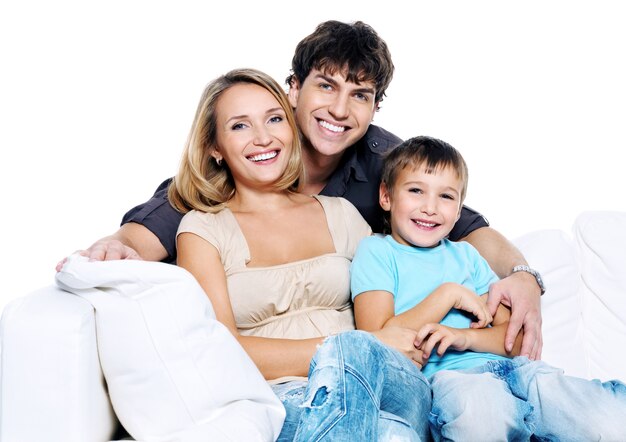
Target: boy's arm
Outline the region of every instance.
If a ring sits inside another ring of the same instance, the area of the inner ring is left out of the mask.
[[[504,343],[510,316],[510,310],[506,307],[500,304],[494,317],[492,327],[477,329],[472,328],[464,329],[457,329],[444,326],[438,323],[427,324],[418,331],[418,339],[415,344],[422,349],[426,358],[428,358],[434,347],[438,346],[437,352],[441,357],[448,348],[460,351],[486,352],[509,357],[519,355],[523,336],[521,330],[518,334],[511,351],[506,350]],[[484,294],[481,298],[487,297]]]
[[[377,290],[363,292],[354,298],[354,309],[356,325],[358,329],[369,331],[379,330],[385,327],[394,326],[419,330],[428,323],[437,323],[443,319],[450,310],[454,308],[466,311],[477,317],[477,321],[472,323],[472,327],[485,327],[492,319],[485,302],[474,293],[462,285],[451,283],[444,283],[418,304],[405,312],[395,316],[395,304],[393,295],[387,291]]]

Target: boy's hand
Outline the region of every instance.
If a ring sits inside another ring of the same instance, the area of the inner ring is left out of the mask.
[[[424,325],[417,333],[416,345],[423,350],[423,357],[426,361],[429,358],[434,347],[438,345],[437,354],[441,356],[450,348],[460,351],[467,350],[471,344],[469,337],[462,329],[457,329],[444,326],[436,323]]]
[[[492,322],[493,318],[491,313],[485,301],[473,291],[459,284],[455,284],[451,292],[452,294],[454,303],[453,307],[458,310],[462,310],[472,314],[478,319],[470,324],[470,328],[484,328]]]

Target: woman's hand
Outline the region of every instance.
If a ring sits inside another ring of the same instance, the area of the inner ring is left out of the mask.
[[[370,332],[375,336],[383,343],[399,351],[412,361],[417,367],[421,369],[423,365],[427,362],[427,358],[424,358],[422,350],[417,348],[416,344],[417,332],[408,328],[389,326],[377,331]]]

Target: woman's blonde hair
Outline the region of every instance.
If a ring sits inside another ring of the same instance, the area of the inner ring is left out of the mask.
[[[217,78],[207,85],[201,97],[181,160],[179,171],[172,181],[168,189],[168,198],[173,207],[183,213],[194,210],[214,213],[220,211],[235,193],[235,186],[231,172],[225,163],[218,164],[211,154],[216,150],[217,130],[217,121],[216,108],[219,97],[227,90],[236,84],[255,84],[267,90],[279,103],[286,115],[286,119],[293,133],[293,141],[290,158],[282,177],[275,184],[275,189],[296,191],[304,173],[299,136],[292,109],[285,92],[277,82],[268,75],[260,71],[252,69],[235,69]]]

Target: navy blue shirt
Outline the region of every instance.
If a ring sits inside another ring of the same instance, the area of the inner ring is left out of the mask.
[[[370,125],[368,131],[357,143],[346,150],[340,163],[321,192],[322,195],[344,197],[356,207],[375,232],[383,232],[384,212],[379,204],[379,187],[384,153],[400,144],[402,140],[389,132],[375,125]],[[167,198],[167,189],[172,178],[161,183],[150,200],[132,209],[124,215],[122,223],[135,222],[143,225],[157,236],[169,255],[165,262],[174,262],[176,258],[176,233],[183,215],[171,206]],[[460,216],[449,236],[452,241],[457,241],[477,229],[489,225],[486,219],[479,213],[464,205]]]

